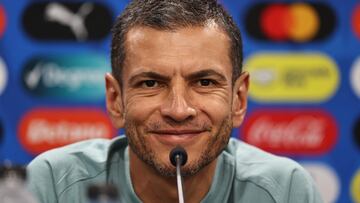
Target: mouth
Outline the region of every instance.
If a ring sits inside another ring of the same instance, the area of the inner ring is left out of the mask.
[[[185,129],[187,130],[163,130],[151,131],[150,134],[154,136],[158,141],[166,145],[172,145],[170,146],[179,145],[186,145],[192,143],[194,139],[195,139],[207,131],[201,130],[191,130]]]

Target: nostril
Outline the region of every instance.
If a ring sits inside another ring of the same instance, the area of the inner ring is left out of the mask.
[[[170,109],[167,111],[163,111],[163,115],[166,117],[168,117],[173,120],[176,121],[181,121],[186,120],[195,116],[196,114],[196,113],[195,109],[191,108],[186,108],[188,109]]]
[[[187,120],[196,116],[196,109],[190,106],[186,105],[180,105],[182,106],[177,105],[177,106],[166,106],[161,109],[161,114],[165,117],[167,117],[172,120],[179,122],[186,120]]]
[[[172,126],[185,125],[193,120],[194,120],[194,116],[190,116],[183,118],[180,119],[172,116],[164,116],[164,118],[163,118],[165,122]]]

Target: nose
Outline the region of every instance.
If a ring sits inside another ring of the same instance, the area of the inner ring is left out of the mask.
[[[167,97],[161,107],[161,113],[164,117],[169,119],[173,121],[180,122],[188,120],[196,116],[196,109],[189,104],[189,99],[190,99],[187,91],[185,87],[179,84],[176,85],[176,86],[172,88],[167,96]]]

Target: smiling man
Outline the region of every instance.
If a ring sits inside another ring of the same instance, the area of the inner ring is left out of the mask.
[[[30,188],[42,202],[85,202],[84,192],[90,184],[109,182],[117,186],[121,202],[177,202],[176,170],[169,160],[169,153],[176,146],[184,147],[188,155],[188,162],[183,166],[185,202],[226,202],[230,203],[241,202],[322,202],[309,175],[296,162],[269,154],[230,137],[232,128],[240,127],[246,111],[249,74],[242,71],[242,47],[240,33],[233,20],[215,0],[133,0],[117,20],[113,28],[112,49],[112,73],[106,74],[106,101],[108,112],[115,127],[125,129],[126,136],[121,136],[113,140],[90,140],[53,150],[42,154],[29,164]]]

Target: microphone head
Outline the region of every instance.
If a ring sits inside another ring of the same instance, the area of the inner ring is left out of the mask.
[[[171,161],[172,165],[176,167],[176,156],[179,156],[180,164],[182,166],[186,164],[187,160],[187,154],[184,148],[180,146],[176,146],[176,147],[172,149],[169,155],[170,163]]]

